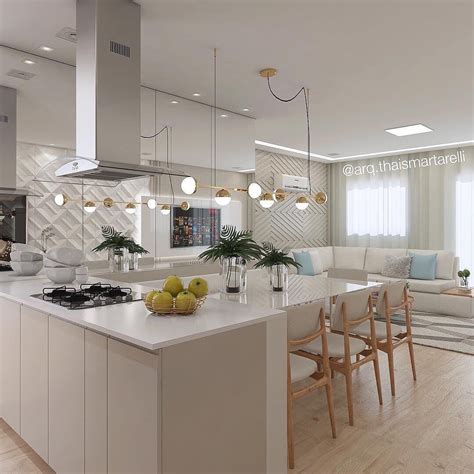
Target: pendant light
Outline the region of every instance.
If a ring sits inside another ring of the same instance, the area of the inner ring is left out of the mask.
[[[305,196],[301,196],[298,198],[297,199],[295,204],[298,210],[305,210],[309,205],[309,201]]]
[[[125,210],[128,214],[135,214],[136,210],[136,205],[130,202],[126,205]]]
[[[152,210],[154,210],[155,209],[157,205],[157,201],[153,198],[149,198],[147,202],[147,207]]]
[[[197,182],[194,177],[190,176],[184,178],[181,183],[181,188],[183,192],[187,195],[191,195],[195,193],[197,190]]]
[[[165,204],[166,205],[162,205],[160,209],[161,214],[165,215],[169,215],[171,209],[169,205]]]
[[[69,200],[66,194],[58,194],[54,196],[54,201],[57,206],[61,207],[65,205]]]
[[[229,204],[231,201],[231,196],[230,192],[225,189],[221,189],[216,193],[215,198],[215,200],[217,204],[221,206],[225,206]]]
[[[96,204],[92,201],[86,201],[84,204],[84,210],[89,213],[92,213],[96,211]]]
[[[274,202],[272,194],[268,192],[266,192],[261,195],[259,199],[260,205],[264,208],[269,208],[273,206]]]
[[[247,191],[249,196],[254,199],[258,198],[262,193],[262,189],[260,185],[258,183],[254,182],[253,182],[249,184],[248,187]]]

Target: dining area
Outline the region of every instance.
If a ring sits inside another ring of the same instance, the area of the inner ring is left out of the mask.
[[[269,291],[268,274],[259,270],[248,271],[248,285],[245,293],[234,295],[217,291],[212,286],[208,297],[254,306],[284,310],[287,314],[287,425],[288,467],[293,470],[298,463],[295,453],[295,422],[306,423],[300,411],[295,417],[295,411],[301,399],[326,398],[327,427],[318,425],[318,431],[325,430],[327,441],[332,438],[336,444],[338,435],[343,429],[337,421],[336,411],[346,410],[344,426],[353,427],[366,422],[354,408],[354,398],[358,397],[353,379],[364,373],[365,389],[372,391],[379,409],[383,411],[383,387],[381,377],[381,364],[388,369],[389,389],[392,400],[396,400],[396,372],[400,372],[396,364],[402,357],[409,360],[413,385],[416,380],[416,373],[411,322],[411,308],[413,301],[405,281],[382,283],[368,281],[366,271],[339,268],[328,270],[327,276],[307,276],[295,274],[288,275],[288,290],[281,292]],[[403,316],[404,325],[391,321],[394,314]],[[406,346],[409,350],[402,356],[395,357],[398,348]],[[380,357],[383,351],[387,359]],[[404,388],[408,381],[403,380]],[[372,408],[377,412],[377,405]]]

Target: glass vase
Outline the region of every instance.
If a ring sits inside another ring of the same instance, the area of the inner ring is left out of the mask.
[[[467,278],[460,278],[460,286],[461,288],[466,290],[469,289],[469,279]]]
[[[247,285],[247,268],[246,261],[240,257],[227,257],[222,259],[221,265],[222,292],[232,294],[245,293]]]
[[[129,256],[129,269],[130,271],[134,270],[138,270],[139,262],[139,254],[137,253],[130,253]]]
[[[128,250],[124,247],[116,247],[118,248],[109,249],[108,253],[109,271],[112,272],[129,272],[129,255]]]
[[[286,292],[288,289],[288,269],[285,265],[281,264],[276,264],[271,267],[271,287],[273,291],[278,292]]]

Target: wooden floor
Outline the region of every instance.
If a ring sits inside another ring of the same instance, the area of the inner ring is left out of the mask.
[[[474,473],[474,357],[427,347],[415,346],[418,378],[416,385],[412,381],[407,350],[403,347],[396,351],[396,369],[397,397],[391,398],[385,354],[381,354],[381,366],[384,401],[383,408],[378,405],[372,366],[366,365],[354,373],[354,393],[355,427],[350,427],[347,422],[347,416],[344,381],[337,374],[334,381],[338,436],[336,440],[331,439],[324,392],[316,392],[295,403],[295,446],[296,464],[294,472],[343,473],[399,473],[422,474],[442,472],[451,473]],[[12,473],[53,472],[4,422],[0,420],[0,473]]]

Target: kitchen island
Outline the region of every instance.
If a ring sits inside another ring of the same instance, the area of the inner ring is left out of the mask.
[[[55,471],[64,472],[286,472],[286,314],[279,310],[252,307],[209,298],[195,316],[167,318],[151,315],[140,301],[80,310],[71,310],[30,296],[54,285],[42,278],[24,280],[11,277],[11,281],[0,282],[1,416]],[[149,288],[138,285],[130,285],[134,291],[145,293]]]

